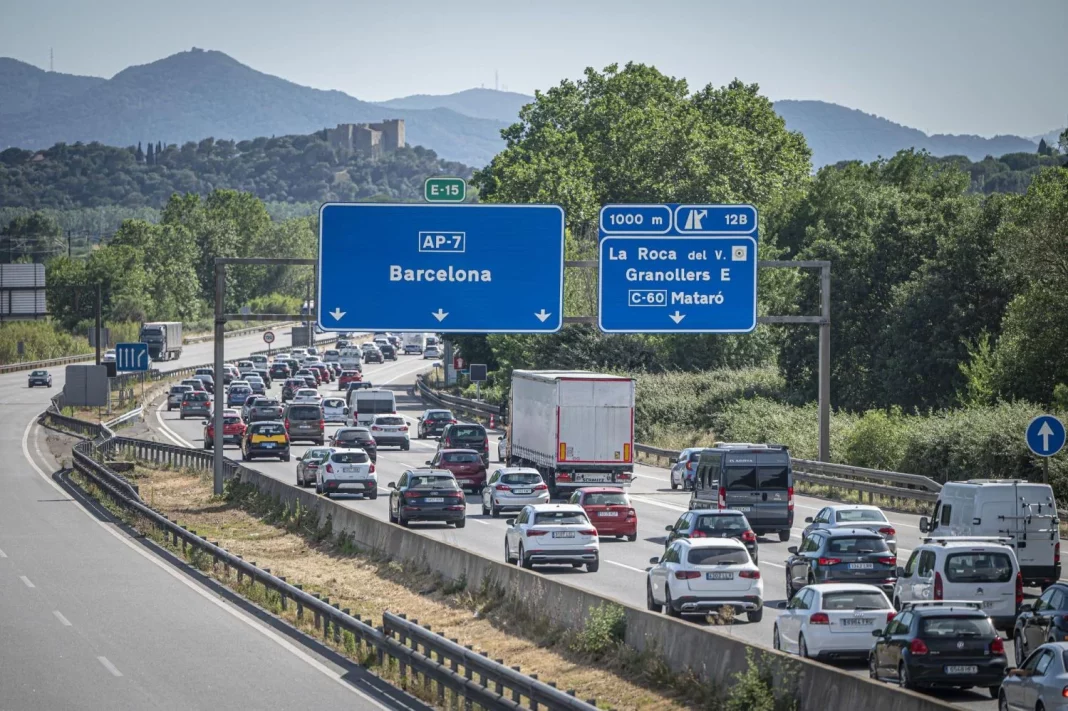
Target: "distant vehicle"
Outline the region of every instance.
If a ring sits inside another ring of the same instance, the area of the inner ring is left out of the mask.
[[[237,363],[237,367],[240,374],[243,377],[257,369],[255,365],[251,360],[242,360]]]
[[[198,378],[189,378],[181,381],[181,384],[190,386],[194,391],[202,391],[206,392],[207,389],[203,381]]]
[[[245,400],[241,407],[240,413],[243,420],[248,422],[253,405],[260,400],[268,400],[267,396],[251,393]]]
[[[223,443],[240,445],[247,427],[237,411],[232,409],[225,409],[223,415]],[[214,419],[209,415],[209,419],[205,421],[203,436],[203,449],[212,449],[214,444]]]
[[[199,373],[193,376],[202,382],[206,391],[213,394],[215,389],[213,377],[209,374],[203,374]]]
[[[253,394],[252,388],[248,385],[239,385],[233,382],[227,392],[226,399],[226,405],[230,407],[239,407],[243,406],[248,397]]]
[[[249,408],[248,419],[250,423],[261,421],[281,421],[283,417],[284,409],[282,404],[276,399],[264,397],[258,397]]]
[[[147,322],[142,324],[138,338],[139,342],[147,344],[150,358],[157,361],[165,361],[180,358],[183,346],[182,322]]]
[[[890,552],[885,540],[878,534],[865,529],[841,529],[813,531],[802,547],[792,546],[788,549],[791,555],[785,562],[786,592],[787,599],[792,598],[795,591],[809,584],[838,582],[873,584],[889,594],[893,594],[896,581],[896,556]]]
[[[352,347],[341,348],[339,362],[344,370],[356,369],[362,363],[363,355],[361,349]]]
[[[328,363],[339,362],[341,354],[339,350],[335,349],[329,349],[324,352],[323,357],[323,361]]]
[[[464,528],[466,524],[466,504],[464,494],[453,475],[448,471],[428,469],[412,469],[404,472],[396,482],[390,482],[387,486],[391,489],[388,514],[389,521],[407,527],[411,521],[434,521],[450,523],[457,528]]]
[[[292,377],[287,379],[283,384],[282,395],[283,403],[292,400],[298,390],[306,387],[306,383],[303,378]]]
[[[506,563],[517,563],[522,567],[528,569],[541,564],[569,565],[576,568],[584,565],[589,573],[599,570],[599,539],[596,530],[581,507],[568,504],[553,504],[526,505],[514,519],[508,519],[504,543]]]
[[[242,457],[244,461],[250,461],[255,458],[264,456],[277,457],[284,462],[290,461],[290,438],[284,425],[280,422],[258,422],[249,425],[242,440]]]
[[[32,388],[38,385],[50,388],[52,387],[52,376],[45,370],[35,370],[30,372],[28,379],[28,387]]]
[[[437,336],[433,335],[425,335],[423,341],[423,348],[424,352],[427,348],[433,348],[437,349],[440,348],[440,342]]]
[[[347,396],[349,411],[346,421],[346,425],[353,426],[358,425],[370,427],[377,414],[396,414],[396,400],[394,392],[390,390],[371,388],[373,389],[350,389]]]
[[[426,346],[423,351],[422,356],[424,360],[433,360],[441,358],[441,353],[436,346]]]
[[[254,365],[256,370],[266,369],[268,366],[268,360],[266,355],[260,354],[250,355],[249,359]]]
[[[872,646],[872,632],[886,626],[896,613],[886,596],[880,589],[871,585],[840,583],[810,585],[797,592],[779,616],[773,629],[773,647],[778,650],[816,659],[867,658]]]
[[[363,350],[363,354],[364,362],[369,363],[384,363],[384,356],[382,351],[378,347],[372,346],[372,348]]]
[[[896,531],[887,519],[884,513],[878,507],[867,505],[835,504],[823,508],[813,517],[807,517],[804,521],[808,524],[802,533],[802,543],[811,531],[845,527],[850,528],[865,528],[881,535],[885,539],[890,550],[896,554],[897,550],[896,541]]]
[[[743,511],[757,535],[777,533],[781,542],[789,541],[794,519],[794,493],[791,458],[788,449],[782,445],[743,443],[719,443],[713,447],[703,449],[700,454],[689,508],[722,508]]]
[[[185,393],[194,391],[191,385],[180,384],[178,385],[173,385],[168,393],[167,410],[170,411],[176,408],[180,408],[183,397]]]
[[[284,414],[285,427],[292,441],[301,440],[309,440],[318,446],[323,446],[325,442],[325,421],[322,415],[322,410],[317,401],[308,403],[295,401],[288,405]]]
[[[316,469],[317,483],[316,492],[330,498],[335,494],[361,494],[364,498],[372,500],[377,499],[377,476],[374,463],[370,459],[367,453],[359,449],[343,450],[334,449],[321,465]]]
[[[440,450],[425,464],[434,469],[442,469],[450,471],[454,476],[462,489],[469,489],[480,494],[485,486],[487,479],[486,465],[477,451],[467,449]]]
[[[368,428],[364,427],[343,427],[336,430],[330,441],[330,446],[340,449],[360,448],[367,452],[373,462],[377,461],[377,445]]]
[[[506,433],[500,437],[497,444],[498,461],[503,464],[508,462],[508,441]]]
[[[619,488],[609,487],[584,487],[573,492],[568,502],[582,507],[597,530],[599,536],[615,536],[634,542],[637,538],[637,514],[626,493]]]
[[[981,609],[981,602],[927,601],[907,604],[882,630],[872,631],[875,641],[869,653],[869,674],[874,680],[891,681],[906,689],[986,687],[992,698],[998,698],[1007,667],[1004,644],[989,618]]]
[[[649,562],[654,566],[647,572],[647,610],[658,612],[663,608],[670,617],[691,614],[707,614],[729,606],[736,613],[744,612],[750,624],[760,622],[763,615],[764,590],[760,570],[750,557],[743,543],[729,539],[680,539],[673,542],[660,557],[651,558]]]
[[[211,408],[212,404],[211,397],[206,391],[192,391],[184,394],[179,410],[180,414],[180,419],[184,420],[188,417],[198,416],[207,417],[211,415]]]
[[[384,446],[395,446],[404,451],[410,450],[409,430],[406,420],[401,416],[394,414],[376,414],[370,425],[370,430],[379,447]]]
[[[947,482],[939,493],[931,519],[922,516],[919,522],[920,531],[936,537],[951,536],[982,536],[1009,537],[1027,586],[1038,585],[1045,587],[1060,579],[1061,572],[1059,527],[1056,501],[1050,485],[1019,480],[971,480]]]
[[[116,353],[114,349],[107,349],[104,353],[101,359],[102,362],[116,362]]]
[[[417,425],[417,438],[422,439],[435,436],[440,436],[446,426],[457,422],[455,415],[450,410],[438,409],[428,409],[418,416]]]
[[[298,459],[296,467],[296,474],[297,486],[302,487],[314,486],[317,482],[317,470],[325,461],[330,454],[332,449],[323,447],[325,448],[310,448]]]
[[[484,426],[477,423],[452,423],[446,425],[441,434],[438,441],[438,452],[448,449],[471,449],[478,452],[487,466],[489,462],[489,450],[488,435]]]
[[[669,477],[671,489],[675,490],[681,487],[691,490],[696,474],[697,466],[699,457],[704,448],[689,448],[681,451],[670,471]]]
[[[379,350],[382,354],[383,360],[397,361],[396,347],[389,343],[380,345]]]
[[[341,391],[346,391],[351,383],[358,383],[362,382],[362,373],[357,370],[343,370],[338,379],[338,389]]]
[[[521,509],[528,505],[546,504],[550,503],[548,487],[535,469],[516,467],[499,467],[490,475],[486,486],[482,492],[482,513],[497,518],[501,511]]]
[[[666,526],[665,548],[675,540],[681,538],[733,538],[742,542],[746,547],[753,561],[759,562],[758,538],[743,513],[731,510],[707,509],[698,509],[683,513],[675,524]]]
[[[1023,662],[1018,664],[1019,669],[1010,669],[1001,684],[999,695],[999,708],[1014,711],[1032,711],[1032,709],[1043,709],[1051,711],[1064,708],[1065,688],[1068,688],[1068,642],[1052,642],[1040,646]]]
[[[406,333],[402,335],[402,352],[406,354],[422,354],[425,335],[421,333]]]
[[[245,376],[245,380],[248,382],[249,386],[254,393],[262,395],[266,393],[266,385],[262,378],[255,374],[251,373]]]
[[[281,380],[289,377],[290,373],[288,365],[283,362],[274,362],[270,368],[270,374],[273,379]]]
[[[322,401],[322,396],[317,389],[311,388],[304,388],[297,390],[293,399],[293,403],[313,403],[318,404]]]
[[[346,402],[343,398],[337,397],[329,397],[322,400],[321,404],[323,409],[324,417],[327,423],[344,423],[347,412],[347,407]]]

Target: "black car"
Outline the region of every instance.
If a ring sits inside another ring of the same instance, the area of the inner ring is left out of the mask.
[[[266,387],[269,388],[271,387],[272,377],[269,372],[269,369],[263,368],[265,369],[257,369],[252,372],[258,374],[263,381]]]
[[[666,527],[665,549],[677,538],[733,538],[744,543],[754,563],[758,563],[758,539],[743,512],[731,510],[717,510],[695,509],[682,514],[676,523]]]
[[[337,430],[330,440],[330,446],[340,449],[349,448],[361,448],[367,452],[373,463],[377,461],[377,443],[367,427],[342,427]]]
[[[363,361],[366,363],[383,363],[384,359],[383,354],[380,349],[376,348],[374,349],[368,349],[363,352]]]
[[[436,409],[428,409],[421,414],[418,419],[417,430],[417,438],[420,439],[441,435],[446,426],[457,422],[455,415],[450,410]]]
[[[892,681],[907,689],[928,688],[960,688],[985,687],[995,700],[1008,667],[1003,640],[994,628],[993,622],[982,610],[982,602],[925,601],[905,604],[883,630],[872,630],[876,640],[869,654],[869,675],[876,680]]]
[[[842,529],[813,530],[800,547],[792,546],[788,549],[792,556],[786,560],[786,599],[791,599],[795,591],[809,584],[822,583],[861,583],[875,585],[891,596],[896,580],[896,555],[890,551],[882,536],[867,529]]]
[[[378,346],[384,360],[389,360],[396,361],[397,359],[396,348],[392,345],[381,344],[383,345]]]
[[[289,367],[290,377],[292,377],[297,371],[301,369],[300,363],[295,359],[288,359],[283,362]]]
[[[1068,583],[1055,583],[1044,591],[1033,604],[1025,604],[1020,607],[1020,612],[1016,619],[1013,634],[1016,667],[1022,666],[1024,661],[1033,651],[1046,642],[1068,640]]]
[[[283,380],[289,377],[291,372],[288,365],[282,362],[275,362],[270,367],[269,372],[271,379]]]
[[[447,471],[425,468],[405,471],[396,483],[390,481],[389,521],[407,527],[410,521],[435,521],[451,523],[460,528],[465,527],[466,500],[463,492],[452,473]]]
[[[297,390],[307,387],[307,385],[303,378],[295,378],[288,378],[285,382],[282,389],[282,397],[283,403],[293,399]]]
[[[34,370],[29,374],[28,383],[28,387],[34,387],[38,385],[46,387],[52,387],[52,377],[46,370]]]
[[[446,449],[472,449],[480,453],[484,462],[489,463],[489,442],[488,435],[484,426],[476,423],[451,423],[445,426],[439,439],[438,451]]]

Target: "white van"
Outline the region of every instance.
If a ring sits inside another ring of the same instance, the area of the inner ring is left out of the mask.
[[[266,370],[268,366],[268,360],[266,356],[261,354],[256,355],[249,356],[249,360],[255,365],[257,370]]]
[[[376,415],[383,414],[396,414],[396,403],[393,391],[381,389],[359,389],[348,391],[348,402],[349,412],[346,418],[346,426],[370,426],[373,422]]]
[[[362,351],[358,348],[352,347],[341,349],[339,359],[340,364],[343,370],[354,370],[359,368],[362,362]]]
[[[1059,579],[1061,570],[1059,532],[1056,502],[1050,485],[1016,480],[970,480],[946,483],[940,493],[931,518],[922,517],[919,522],[920,531],[933,536],[991,536],[1008,538],[1018,560],[1025,585],[1046,587]]]
[[[423,351],[430,347],[437,348],[441,345],[437,337],[432,335],[424,336]]]
[[[913,550],[905,566],[898,568],[898,575],[893,592],[893,603],[896,609],[909,602],[948,601],[981,602],[983,610],[999,629],[1012,631],[1019,608],[1023,601],[1023,579],[1009,537],[926,537],[921,545]]]

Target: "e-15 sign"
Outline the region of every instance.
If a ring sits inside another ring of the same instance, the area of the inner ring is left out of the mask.
[[[466,197],[466,182],[460,178],[444,177],[446,178],[428,178],[424,184],[424,197],[427,202],[463,202]]]

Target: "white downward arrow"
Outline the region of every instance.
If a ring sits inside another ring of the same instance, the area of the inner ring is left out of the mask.
[[[438,312],[432,312],[432,314],[440,323],[444,318],[448,316],[448,313],[443,311],[439,306]]]
[[[1054,433],[1048,422],[1043,422],[1043,423],[1037,434],[1043,441],[1042,449],[1044,453],[1050,450],[1049,439]]]
[[[333,316],[335,320],[339,320],[347,313],[339,309],[341,308],[335,308],[335,311],[329,312],[331,316]]]
[[[674,314],[669,314],[669,316],[677,325],[686,317],[677,310]]]
[[[551,315],[551,313],[547,313],[543,307],[540,311],[534,314],[543,324]]]

